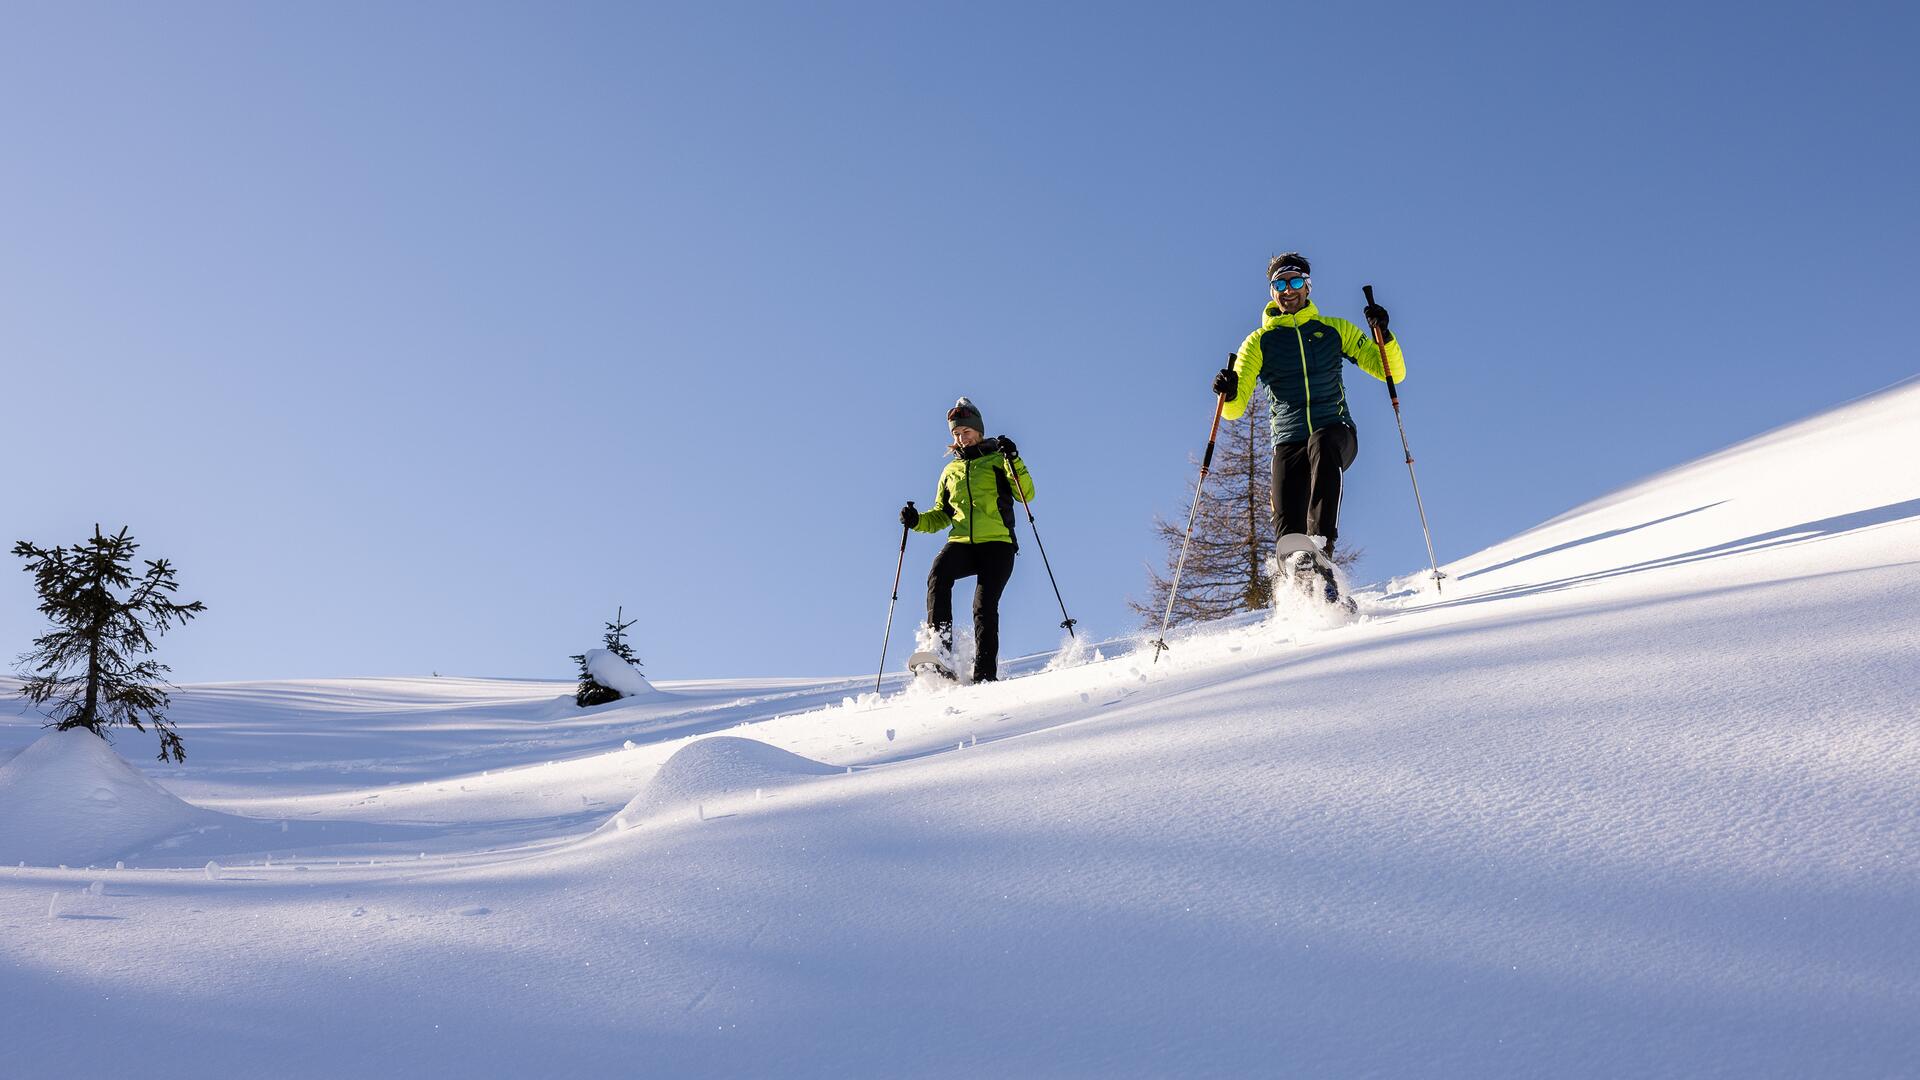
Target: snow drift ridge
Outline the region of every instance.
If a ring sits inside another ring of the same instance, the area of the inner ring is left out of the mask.
[[[83,865],[129,854],[167,837],[225,817],[194,807],[168,792],[129,764],[100,737],[78,728],[50,732],[0,767],[0,820],[7,827],[0,835],[0,863],[23,861],[37,866],[64,863]]]
[[[715,736],[696,740],[676,751],[641,789],[605,827],[630,827],[661,813],[707,799],[755,788],[767,788],[791,784],[812,776],[830,775],[842,770],[756,740],[730,736]]]

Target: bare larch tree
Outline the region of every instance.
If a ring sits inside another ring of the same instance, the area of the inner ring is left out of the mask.
[[[1215,618],[1271,605],[1271,585],[1262,566],[1275,541],[1270,506],[1270,445],[1266,408],[1255,405],[1244,422],[1225,422],[1194,518],[1193,534],[1180,580],[1180,594],[1172,609],[1172,624]],[[1163,567],[1148,566],[1149,592],[1145,600],[1129,600],[1130,606],[1156,628],[1167,608],[1168,594],[1184,538],[1184,523],[1156,515],[1153,526],[1165,549]],[[1187,485],[1190,508],[1194,481]]]
[[[1225,422],[1195,518],[1192,537],[1171,618],[1173,626],[1271,607],[1274,598],[1266,564],[1276,540],[1271,501],[1271,449],[1269,417],[1262,392],[1243,422]],[[1144,617],[1147,626],[1157,628],[1167,608],[1168,593],[1184,537],[1183,523],[1156,515],[1153,526],[1165,549],[1164,564],[1159,568],[1149,565],[1149,595],[1143,600],[1129,600],[1129,606]],[[1335,554],[1336,563],[1349,567],[1361,554],[1360,548],[1343,548]],[[1188,499],[1192,500],[1193,482],[1188,481]]]

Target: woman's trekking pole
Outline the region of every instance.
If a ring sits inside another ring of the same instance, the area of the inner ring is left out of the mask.
[[[1414,459],[1408,443],[1394,380],[1386,354],[1387,341],[1382,327],[1369,318],[1369,328],[1381,355],[1382,370],[1389,393],[1401,440],[1425,540],[1437,593],[1441,592],[1441,585],[1444,575],[1438,570],[1431,541],[1431,537],[1414,469]],[[1374,306],[1373,288],[1370,284],[1363,286],[1367,306]]]
[[[1068,614],[1053,574],[1031,510],[1031,506],[1021,489],[1012,461],[1007,462],[1007,472],[1014,491],[1024,507],[1045,567],[1063,616],[1063,621],[1060,625],[1068,631],[1070,638],[1075,638],[1074,627],[1077,621],[1072,619]]]
[[[1206,475],[1208,474],[1226,398],[1222,393],[1218,396],[1208,439],[1195,489],[1187,527],[1181,551],[1169,590],[1169,597],[1159,636],[1153,645],[1155,649],[1153,662],[1157,663],[1160,653],[1170,647],[1164,639],[1177,597],[1179,584],[1188,550]],[[1230,367],[1237,359],[1237,355],[1230,354],[1228,362]]]
[[[886,657],[890,643],[890,629],[898,594],[898,587],[904,563],[904,556],[911,527],[903,524],[903,530],[892,595],[890,599],[879,672],[876,677],[876,694],[880,691],[884,674]],[[905,505],[909,508],[913,507],[913,503],[910,499]]]

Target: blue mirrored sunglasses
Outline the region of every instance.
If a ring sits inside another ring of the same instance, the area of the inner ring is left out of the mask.
[[[1299,275],[1289,276],[1277,277],[1270,280],[1270,287],[1276,290],[1286,291],[1303,289],[1310,280],[1307,276]]]

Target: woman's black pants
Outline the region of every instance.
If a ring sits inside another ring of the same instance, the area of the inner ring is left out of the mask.
[[[973,682],[989,681],[997,678],[998,622],[998,603],[1012,572],[1015,558],[1015,545],[1009,542],[960,543],[948,542],[934,560],[927,579],[927,617],[944,647],[950,654],[952,642],[952,594],[954,583],[960,578],[977,577],[973,606],[974,628],[976,650],[973,668]]]

